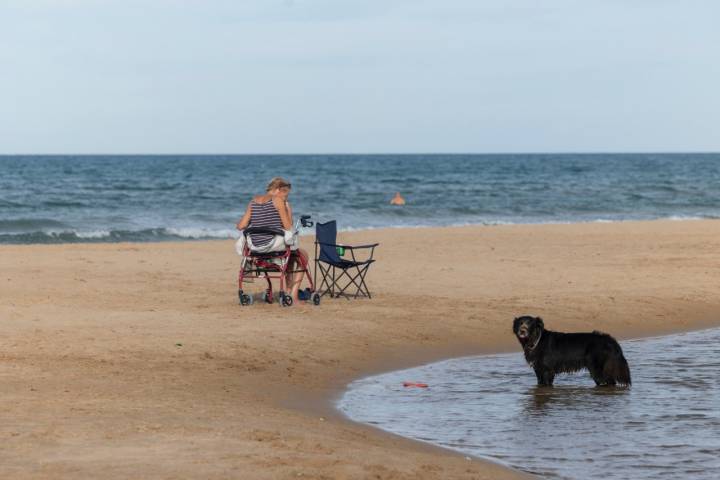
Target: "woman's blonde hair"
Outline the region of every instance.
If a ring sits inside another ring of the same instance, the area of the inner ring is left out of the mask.
[[[268,184],[265,191],[269,192],[276,189],[283,188],[291,188],[291,183],[281,177],[274,177]]]

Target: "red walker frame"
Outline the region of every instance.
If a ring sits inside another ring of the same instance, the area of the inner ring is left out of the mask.
[[[248,305],[253,303],[253,297],[243,292],[243,281],[247,279],[251,281],[262,276],[266,279],[268,285],[263,297],[266,303],[273,303],[272,279],[279,279],[279,302],[281,306],[290,306],[293,302],[292,297],[285,292],[287,274],[302,272],[306,274],[313,303],[319,305],[320,296],[315,293],[315,288],[312,276],[308,267],[309,259],[304,257],[287,245],[284,251],[261,253],[251,251],[246,240],[243,250],[243,258],[241,267],[238,274],[238,296],[241,305]],[[299,268],[288,270],[292,260]]]

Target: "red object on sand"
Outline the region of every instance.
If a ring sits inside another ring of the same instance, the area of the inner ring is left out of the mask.
[[[415,382],[403,382],[403,386],[406,387],[413,387],[424,388],[428,388],[428,384]]]

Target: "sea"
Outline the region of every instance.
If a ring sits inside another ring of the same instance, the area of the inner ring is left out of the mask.
[[[237,237],[235,225],[253,195],[263,193],[266,184],[273,176],[285,176],[293,185],[290,199],[295,214],[310,214],[315,221],[337,220],[340,230],[404,227],[593,222],[663,219],[685,220],[720,217],[720,154],[584,154],[408,155],[108,155],[0,156],[0,243],[17,244],[92,242],[135,242],[222,239]],[[407,203],[402,208],[388,204],[395,192],[401,192]]]
[[[548,479],[583,480],[648,480],[681,479],[716,480],[720,475],[720,328],[620,342],[630,367],[633,382],[631,387],[596,387],[587,372],[557,375],[554,387],[537,387],[534,372],[526,363],[518,345],[516,353],[458,358],[414,368],[360,379],[352,383],[338,403],[339,409],[352,419],[394,433],[500,463]],[[404,387],[404,383],[425,384],[428,388]]]

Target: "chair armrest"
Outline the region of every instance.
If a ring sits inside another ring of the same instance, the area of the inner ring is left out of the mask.
[[[321,242],[316,242],[317,244],[322,245],[334,247],[341,247],[347,249],[354,249],[373,248],[379,245],[379,243],[364,245],[359,245],[355,246],[347,245],[336,244]]]
[[[317,245],[322,245],[334,247],[343,247],[347,248],[346,246],[337,244],[328,243],[316,241],[315,243],[319,244]]]
[[[379,244],[379,243],[364,245],[354,245],[356,246],[334,244],[316,241],[316,244],[324,246],[329,246],[333,248],[343,248],[350,251],[351,257],[354,262],[358,261],[354,254],[354,250],[367,249],[371,249],[368,260],[372,260],[374,255],[374,250]]]
[[[353,261],[357,262],[358,260],[355,255],[355,250],[370,249],[369,254],[367,258],[368,261],[372,261],[374,256],[374,250],[380,243],[373,244],[364,245],[348,246],[344,247],[349,250]]]
[[[355,246],[345,245],[341,245],[343,246],[347,249],[358,249],[373,248],[379,245],[379,243],[374,243],[376,244],[360,245]]]

